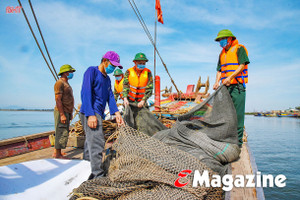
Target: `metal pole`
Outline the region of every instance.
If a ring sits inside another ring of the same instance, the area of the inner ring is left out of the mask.
[[[154,45],[155,43],[154,52],[154,78],[156,75],[156,47],[155,49],[156,45],[157,33],[157,16],[156,14],[155,21],[155,25],[154,40]]]

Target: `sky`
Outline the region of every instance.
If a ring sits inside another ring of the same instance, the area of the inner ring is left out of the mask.
[[[164,24],[157,24],[157,47],[173,79],[180,90],[184,92],[188,84],[196,84],[200,75],[203,83],[209,75],[210,83],[210,94],[216,77],[216,67],[221,47],[214,40],[220,30],[225,29],[231,30],[241,44],[245,45],[249,53],[250,63],[248,67],[249,75],[249,83],[247,84],[246,107],[246,112],[275,110],[293,108],[300,105],[300,0],[266,0],[262,1],[246,0],[191,0],[187,1],[177,0],[161,0]],[[69,81],[74,93],[75,105],[81,103],[80,96],[81,86],[84,72],[90,66],[99,66],[102,57],[106,52],[111,50],[117,52],[120,56],[122,64],[126,70],[134,65],[132,61],[136,53],[144,52],[150,61],[146,65],[153,73],[153,48],[149,40],[144,32],[127,0],[88,0],[84,1],[74,0],[70,1],[64,0],[31,0],[55,67],[57,72],[62,64],[71,64],[76,70],[73,79]],[[0,0],[0,92],[1,96],[0,108],[55,108],[54,87],[55,81],[36,45],[22,13],[5,13],[8,6],[18,7],[18,1],[6,0]],[[137,5],[152,35],[154,31],[155,9],[155,0],[135,0]],[[161,78],[161,89],[172,85],[159,59],[157,65],[157,73]],[[21,1],[36,34],[38,33],[28,2]],[[112,85],[115,79],[111,75]],[[38,37],[41,46],[43,41]]]

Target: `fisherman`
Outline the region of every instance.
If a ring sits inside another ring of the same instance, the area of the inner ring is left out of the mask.
[[[243,141],[245,110],[246,87],[246,83],[248,83],[248,65],[250,62],[248,56],[248,52],[245,46],[241,45],[233,34],[230,30],[224,29],[219,32],[215,40],[220,43],[222,50],[219,56],[219,59],[217,69],[216,81],[212,89],[216,90],[219,86],[220,79],[223,85],[227,86],[227,88],[231,96],[234,106],[236,110],[238,126],[237,128],[238,132],[239,146],[242,147]]]
[[[60,71],[58,74],[61,77],[57,81],[54,86],[55,97],[56,105],[54,109],[55,131],[55,147],[53,157],[56,158],[64,158],[62,154],[61,149],[65,149],[67,144],[69,133],[69,129],[70,121],[72,118],[74,103],[73,91],[71,87],[67,81],[73,78],[73,74],[76,70],[70,65],[66,64],[61,66]]]
[[[113,73],[116,67],[123,68],[120,63],[120,59],[118,54],[113,51],[108,51],[102,58],[101,62],[99,66],[92,66],[87,69],[84,75],[81,93],[81,97],[82,103],[80,111],[80,119],[82,123],[86,136],[83,159],[90,161],[91,167],[91,173],[88,179],[92,179],[94,178],[103,176],[104,171],[100,166],[102,162],[102,153],[104,148],[105,142],[103,131],[102,120],[105,116],[104,117],[104,112],[107,102],[110,110],[110,114],[116,116],[116,121],[118,125],[124,124],[123,118],[118,110],[111,87],[111,81],[108,75],[109,74]]]
[[[138,113],[142,108],[146,106],[147,99],[151,97],[153,89],[153,80],[151,71],[147,68],[145,67],[148,60],[145,54],[143,53],[137,53],[133,61],[135,65],[134,67],[128,69],[125,74],[123,86],[123,91],[124,103],[125,107],[130,105],[130,108],[133,113],[135,119],[138,114]],[[136,119],[134,123],[135,124],[133,128],[139,128],[137,127],[136,126]]]
[[[116,80],[115,79],[114,90],[114,97],[116,102],[117,102],[119,95],[121,99],[123,99],[123,95],[122,93],[123,89],[124,75],[121,69],[117,69],[114,71],[114,75]]]

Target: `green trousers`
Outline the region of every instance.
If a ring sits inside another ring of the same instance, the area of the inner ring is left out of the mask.
[[[65,149],[68,141],[69,132],[70,118],[71,114],[67,113],[65,113],[65,115],[67,119],[65,124],[61,123],[60,119],[60,115],[59,111],[55,110],[54,111],[55,131],[55,149]]]
[[[245,112],[245,108],[246,90],[242,84],[235,84],[227,87],[228,90],[231,96],[234,106],[236,110],[238,126],[237,127],[239,143],[240,145],[243,144],[243,138],[244,126]]]

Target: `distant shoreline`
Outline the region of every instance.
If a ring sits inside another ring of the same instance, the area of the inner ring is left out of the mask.
[[[52,112],[55,110],[53,109],[0,109],[0,111],[30,111],[45,112]]]

